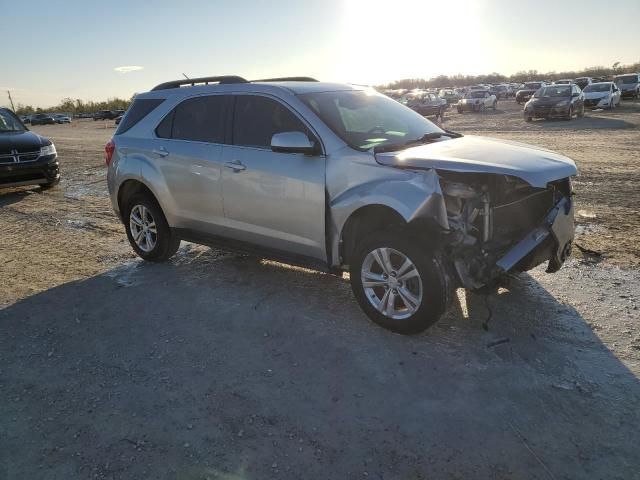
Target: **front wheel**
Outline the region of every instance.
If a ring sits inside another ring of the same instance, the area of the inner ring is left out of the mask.
[[[565,118],[565,120],[572,120],[573,116],[573,106],[570,106],[568,113]]]
[[[412,334],[421,332],[437,322],[446,309],[453,292],[449,278],[442,263],[437,258],[424,251],[424,246],[397,231],[373,233],[358,247],[350,264],[351,287],[360,306],[370,319],[382,327],[403,334]]]
[[[180,246],[180,239],[173,234],[160,207],[153,197],[147,194],[141,193],[132,196],[126,204],[124,219],[128,240],[137,254],[145,260],[156,262],[165,261],[174,255]]]
[[[497,100],[493,102],[493,106],[492,107],[494,111],[497,109],[497,102],[498,104]]]

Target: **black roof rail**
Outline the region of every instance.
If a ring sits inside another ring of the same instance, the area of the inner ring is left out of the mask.
[[[300,82],[318,82],[317,79],[310,77],[301,76],[297,77],[289,77],[271,78],[265,79],[253,80],[250,82],[285,82],[290,81],[295,82],[293,81]]]
[[[203,77],[187,79],[183,79],[166,82],[155,86],[151,91],[163,90],[177,88],[188,85],[194,86],[197,84],[204,84],[206,85],[210,83],[226,84],[243,83],[248,83],[247,80],[239,76],[228,75],[226,76],[221,76]]]

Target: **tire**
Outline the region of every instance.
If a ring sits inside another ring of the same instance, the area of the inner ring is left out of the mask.
[[[486,108],[484,104],[485,103],[481,103],[478,108],[478,112],[482,113],[484,112]]]
[[[585,113],[585,109],[584,104],[583,104],[578,111],[577,116],[579,118],[583,118]]]
[[[531,122],[532,120],[532,116],[530,115],[525,114],[524,116],[524,120],[527,122]]]
[[[497,105],[498,101],[496,101],[498,100],[494,101],[492,108],[494,111],[497,110]]]
[[[129,198],[124,209],[123,220],[129,241],[136,254],[145,260],[155,262],[162,262],[167,260],[175,254],[180,245],[180,239],[173,234],[160,207],[155,199],[151,195],[144,193],[138,193]],[[143,230],[142,235],[146,238],[138,240],[142,243],[136,242],[132,228],[136,228],[138,234],[142,229],[142,225],[139,220],[143,221],[147,228]],[[139,222],[135,222],[132,218],[132,212],[134,212]],[[151,225],[156,225],[154,233]]]
[[[612,98],[610,102],[609,108],[610,110],[614,110],[616,106],[615,107],[615,102],[613,98]]]
[[[573,106],[570,106],[569,112],[565,118],[565,120],[569,121],[572,120],[573,116]]]
[[[415,334],[423,331],[437,322],[446,310],[453,295],[453,288],[443,262],[425,250],[424,244],[414,241],[415,235],[406,235],[400,230],[393,231],[381,231],[371,234],[357,247],[350,265],[350,274],[352,290],[361,308],[371,320],[384,328],[403,334]],[[374,252],[378,252],[378,258],[382,259],[384,251],[388,252],[391,266],[388,276],[377,261]],[[414,275],[401,281],[402,275],[395,277],[404,262],[403,258],[409,260],[412,265],[404,274]],[[363,283],[363,277],[368,272],[373,285],[366,289]],[[393,306],[388,302],[393,297]]]
[[[463,109],[460,107],[458,107],[457,110],[459,114],[463,114]]]
[[[444,108],[442,108],[439,110],[439,114],[438,115],[441,123],[444,119],[445,112]]]

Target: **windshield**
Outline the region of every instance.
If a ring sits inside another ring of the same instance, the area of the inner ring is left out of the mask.
[[[473,91],[464,96],[468,99],[470,98],[474,99],[479,98],[484,98],[485,96],[485,91]]]
[[[541,87],[541,83],[525,83],[524,85],[524,89],[532,90],[536,90],[540,88]]]
[[[330,129],[350,146],[359,150],[365,151],[377,146],[399,144],[417,140],[429,133],[444,132],[431,122],[414,111],[383,95],[368,91],[336,91],[332,92],[309,93],[300,95],[303,102],[315,112],[318,116]]]
[[[559,85],[555,86],[549,86],[542,88],[534,95],[536,98],[547,97],[566,97],[571,95],[571,86],[565,85]]]
[[[621,82],[625,84],[631,84],[638,83],[638,75],[626,75],[624,76],[620,76],[615,78],[618,83]]]
[[[0,110],[0,132],[6,132],[25,131],[26,129],[20,120],[15,115],[10,112],[6,110]]]
[[[596,84],[591,84],[585,87],[584,92],[606,92],[610,91],[611,87],[611,84],[607,83],[594,83]]]

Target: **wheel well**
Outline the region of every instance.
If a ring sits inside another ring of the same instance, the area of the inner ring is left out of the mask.
[[[341,263],[345,264],[349,264],[349,259],[361,239],[374,232],[379,230],[397,227],[402,228],[407,225],[403,217],[396,211],[389,207],[382,205],[371,205],[362,207],[351,214],[343,228],[341,237],[340,250]]]
[[[147,186],[140,182],[136,180],[126,180],[121,186],[118,192],[118,205],[121,218],[124,214],[124,208],[128,199],[132,196],[138,193],[144,193],[149,195],[155,199],[155,196],[151,190]]]

